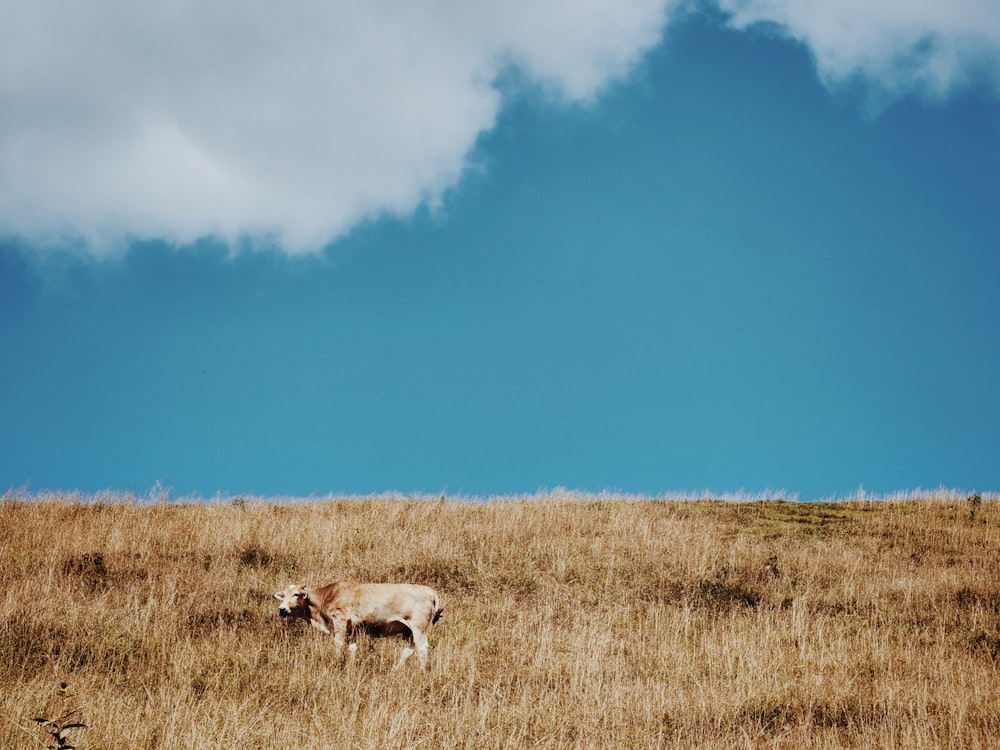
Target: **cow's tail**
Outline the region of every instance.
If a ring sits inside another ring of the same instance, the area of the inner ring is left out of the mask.
[[[438,596],[435,591],[433,602],[434,609],[434,613],[431,622],[433,624],[437,622],[440,618],[443,612],[443,608],[440,603]]]

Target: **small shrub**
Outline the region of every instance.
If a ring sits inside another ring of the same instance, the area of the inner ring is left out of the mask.
[[[980,631],[970,635],[967,639],[968,648],[974,654],[985,656],[989,660],[995,663],[1000,661],[1000,634]]]
[[[258,546],[251,546],[240,550],[237,554],[240,566],[244,568],[273,568],[281,571],[290,572],[297,570],[298,566],[297,560],[293,556],[285,554],[274,554]]]
[[[755,608],[761,603],[762,595],[757,589],[747,585],[742,580],[733,580],[728,567],[722,567],[709,579],[703,579],[695,584],[691,593],[694,602],[710,608],[723,610],[738,607]]]
[[[468,593],[479,589],[479,577],[474,570],[460,560],[443,558],[434,558],[425,560],[397,565],[389,574],[391,579],[428,585],[444,593]]]
[[[135,564],[139,558],[139,554],[127,555],[117,555],[117,565],[111,567],[107,556],[102,552],[92,552],[77,556],[72,556],[63,562],[61,571],[64,576],[78,580],[84,589],[89,593],[102,592],[109,588],[146,580],[149,576],[148,570]]]
[[[975,493],[969,497],[967,501],[969,505],[969,521],[975,521],[975,516],[982,504],[982,498],[979,493]]]
[[[78,578],[89,591],[101,590],[107,586],[109,571],[103,554],[99,552],[86,553],[79,557],[71,557],[65,561],[62,567],[63,576],[72,576]]]
[[[248,547],[239,552],[239,559],[242,567],[250,567],[257,568],[270,566],[273,561],[273,556],[266,551],[258,547]]]

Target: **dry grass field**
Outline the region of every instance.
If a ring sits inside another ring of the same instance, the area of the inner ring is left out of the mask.
[[[81,748],[687,748],[997,748],[1000,744],[1000,503],[995,496],[976,504],[959,495],[834,503],[674,501],[550,496],[479,503],[381,498],[310,502],[148,503],[130,499],[8,494],[0,503],[0,748],[41,748],[54,741],[33,718],[57,719],[74,709],[65,738]],[[334,578],[422,582],[436,587],[445,602],[444,618],[430,630],[430,667],[423,673],[415,660],[393,672],[398,640],[363,640],[353,663],[334,659],[331,640],[298,621],[281,622],[270,593],[292,581],[320,584]]]

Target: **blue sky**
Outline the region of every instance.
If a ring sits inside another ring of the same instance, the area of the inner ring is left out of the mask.
[[[367,14],[338,7],[276,24],[221,2],[213,17],[181,2],[177,17],[148,25],[123,6],[111,25],[86,27],[53,11],[9,9],[24,45],[0,60],[0,488],[147,491],[158,483],[180,496],[405,492],[495,496],[553,488],[644,493],[784,490],[805,499],[928,488],[1000,490],[1000,252],[1000,12],[988,2],[960,2],[946,11],[893,2],[844,3],[841,18],[816,18],[797,0],[680,5],[650,1],[573,7],[546,1],[500,11],[473,3],[462,18],[388,8]],[[111,37],[108,61],[86,41]]]

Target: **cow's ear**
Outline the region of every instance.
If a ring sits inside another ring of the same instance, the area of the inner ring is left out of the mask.
[[[278,591],[273,594],[273,598],[277,600],[282,600],[284,597],[283,592],[279,591]]]

